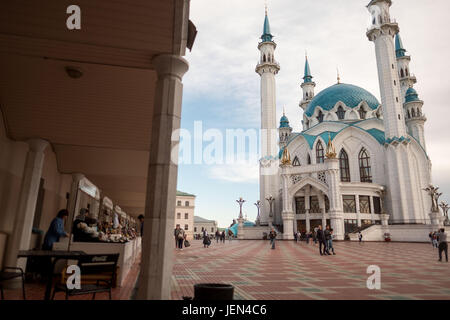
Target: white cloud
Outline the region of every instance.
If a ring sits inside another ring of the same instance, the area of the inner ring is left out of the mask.
[[[253,164],[243,163],[241,164],[221,165],[217,165],[209,167],[208,171],[210,178],[224,181],[228,182],[241,183],[251,183],[258,182],[259,176],[259,169],[258,164]]]
[[[279,119],[284,105],[294,131],[301,131],[302,112],[298,105],[301,95],[300,85],[304,64],[304,54],[307,49],[316,88],[316,93],[336,82],[336,66],[340,69],[342,81],[363,87],[379,98],[379,90],[374,47],[365,34],[368,23],[369,13],[365,7],[369,1],[353,0],[322,0],[318,1],[270,0],[269,5],[269,16],[272,32],[277,43],[276,58],[282,67],[277,77],[277,111]],[[216,122],[228,122],[231,127],[251,126],[260,127],[260,87],[259,76],[254,71],[259,55],[257,45],[262,32],[264,16],[264,0],[196,0],[191,2],[191,19],[196,25],[199,32],[192,52],[187,55],[191,68],[184,79],[185,93],[199,98],[212,97],[219,101],[231,98],[237,103],[226,108],[209,106]],[[448,129],[449,112],[447,102],[450,83],[450,43],[447,39],[450,22],[447,16],[450,11],[450,0],[421,1],[417,0],[395,0],[391,9],[392,15],[400,25],[403,42],[411,57],[411,71],[416,75],[418,82],[415,87],[425,104],[424,111],[428,119],[425,128],[428,151],[433,164],[433,181],[440,185],[446,199],[450,201],[450,179]],[[212,176],[222,180],[237,182],[257,179],[257,171],[240,168],[214,167],[209,170]]]

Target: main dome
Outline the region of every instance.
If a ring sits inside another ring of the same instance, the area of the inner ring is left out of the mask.
[[[366,90],[360,87],[354,85],[339,83],[325,89],[315,96],[309,104],[305,112],[308,117],[310,117],[314,114],[316,107],[320,106],[323,110],[328,111],[332,109],[339,101],[343,102],[347,107],[354,108],[358,106],[364,100],[373,111],[378,108],[380,104],[376,97]]]

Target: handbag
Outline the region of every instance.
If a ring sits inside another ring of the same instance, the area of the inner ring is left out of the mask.
[[[184,246],[187,247],[191,246],[190,245],[190,242],[187,240],[184,241]]]

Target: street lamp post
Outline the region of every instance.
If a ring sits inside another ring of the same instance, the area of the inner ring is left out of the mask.
[[[239,204],[240,208],[239,219],[243,219],[242,207],[244,202],[246,202],[241,196],[238,201],[237,199],[236,202]]]
[[[449,203],[447,203],[443,201],[442,201],[439,206],[440,206],[440,207],[443,211],[447,224],[449,224],[450,220],[449,222],[448,212],[449,208],[450,208],[448,204]]]
[[[254,204],[257,208],[257,214],[256,225],[259,226],[260,224],[260,209],[262,205],[261,201],[259,200],[255,203]]]
[[[273,220],[273,204],[275,200],[275,198],[271,195],[270,194],[268,198],[265,199],[269,202],[270,209],[269,214],[269,227],[272,228]]]

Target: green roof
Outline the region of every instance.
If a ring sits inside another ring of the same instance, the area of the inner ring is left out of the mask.
[[[179,196],[185,196],[196,197],[195,195],[183,192],[177,190],[177,191],[176,195]]]

